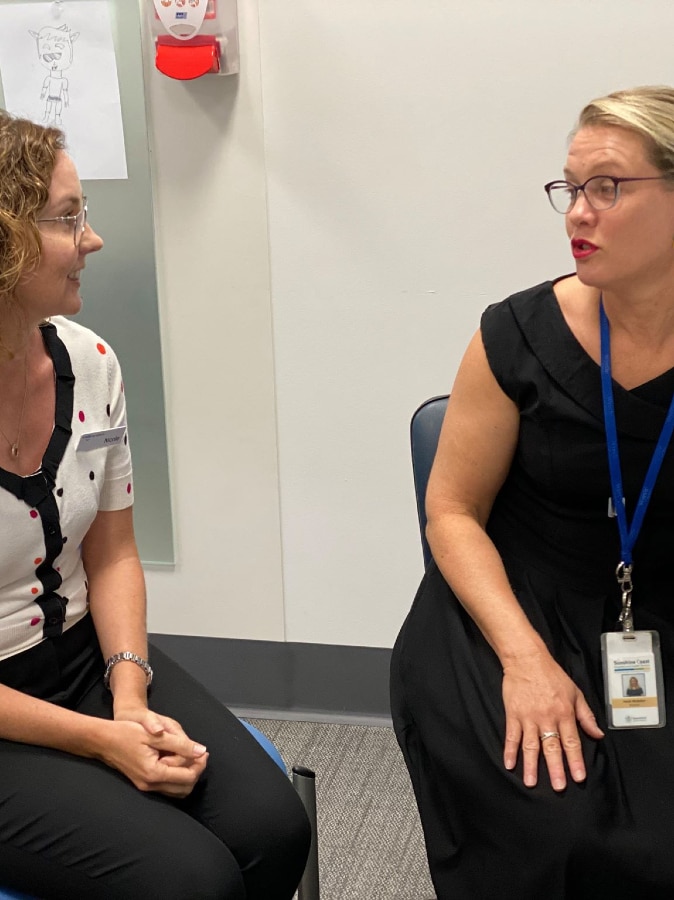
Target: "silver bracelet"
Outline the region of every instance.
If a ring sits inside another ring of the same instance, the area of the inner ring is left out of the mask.
[[[146,675],[146,686],[148,687],[152,684],[153,671],[147,660],[129,651],[125,651],[112,655],[106,662],[106,666],[103,681],[105,687],[110,691],[110,678],[112,670],[116,664],[122,661],[132,661],[142,669]]]

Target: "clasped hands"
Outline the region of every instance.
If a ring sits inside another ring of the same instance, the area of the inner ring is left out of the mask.
[[[152,791],[176,798],[182,798],[189,795],[206,767],[209,755],[206,748],[188,737],[178,722],[144,707],[131,707],[115,711],[115,719],[106,723],[109,727],[103,757],[106,763],[121,772],[141,791]]]
[[[523,759],[523,781],[529,787],[536,786],[538,779],[539,756],[543,755],[552,787],[557,791],[563,791],[567,785],[566,767],[574,782],[583,782],[587,776],[578,729],[578,724],[587,735],[598,740],[604,736],[582,692],[548,653],[542,651],[506,664],[503,671],[503,699],[506,716],[506,729],[504,749],[504,766],[511,771],[515,767],[520,747]]]

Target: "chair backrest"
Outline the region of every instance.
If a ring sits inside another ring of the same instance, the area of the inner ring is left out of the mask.
[[[23,893],[14,891],[10,889],[0,887],[0,900],[31,900],[31,897]]]
[[[410,430],[412,464],[422,548],[425,567],[431,561],[432,555],[425,536],[426,523],[425,500],[427,485],[437,446],[440,432],[448,401],[448,395],[442,395],[425,400],[412,415]]]

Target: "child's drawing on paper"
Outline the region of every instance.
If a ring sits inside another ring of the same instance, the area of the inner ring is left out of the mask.
[[[66,24],[59,26],[43,26],[39,32],[29,31],[37,43],[37,51],[40,63],[49,71],[43,82],[40,98],[46,101],[43,122],[52,122],[58,125],[62,124],[62,109],[69,106],[68,78],[63,74],[73,63],[73,44],[79,36],[79,32],[72,32]]]
[[[69,153],[75,162],[82,180],[127,178],[126,154],[116,59],[116,41],[125,41],[123,28],[118,36],[113,29],[112,13],[116,4],[106,0],[88,0],[84,2],[45,0],[0,0],[0,66],[5,110],[46,125],[53,125],[64,131]],[[129,79],[129,92],[134,89]]]

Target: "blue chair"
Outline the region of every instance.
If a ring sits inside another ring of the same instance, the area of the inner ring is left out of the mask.
[[[425,536],[426,524],[425,500],[428,481],[435,455],[441,428],[448,402],[448,395],[440,395],[427,400],[419,406],[412,416],[410,429],[411,451],[416,500],[424,562],[426,568],[430,562],[432,555]]]
[[[317,820],[315,774],[312,770],[302,766],[292,766],[292,782],[305,808],[311,827],[311,842],[307,861],[304,872],[297,891],[298,900],[320,900],[319,866],[318,853]],[[280,753],[271,740],[248,722],[241,718],[241,722],[262,747],[277,764],[286,775],[286,766]],[[3,900],[1,892],[0,900]]]
[[[17,892],[7,889],[0,888],[0,900],[32,900],[34,899],[25,894]]]
[[[293,782],[305,806],[312,828],[312,843],[306,870],[298,890],[300,900],[319,900],[316,811],[315,798],[315,774],[309,770],[297,766],[293,771]],[[243,725],[280,768],[287,775],[286,766],[278,750],[271,740],[248,722],[241,719]],[[0,887],[0,900],[36,900],[26,894]]]
[[[280,753],[271,740],[265,735],[248,722],[240,718],[241,723],[249,732],[281,769],[283,772],[287,774],[286,766]],[[0,900],[2,900],[2,896],[0,893]]]

